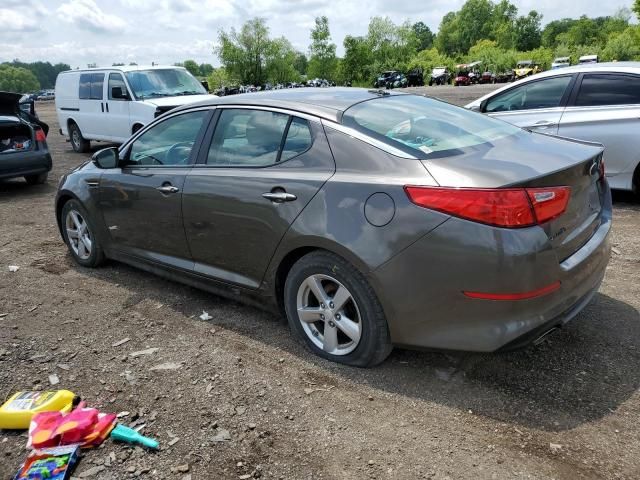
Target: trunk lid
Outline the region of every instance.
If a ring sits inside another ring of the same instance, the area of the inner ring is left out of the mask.
[[[7,92],[0,91],[0,115],[17,115],[19,112],[19,101],[22,97],[22,94]]]
[[[600,224],[606,192],[606,182],[600,175],[603,147],[599,144],[524,132],[523,134],[505,138],[496,142],[471,148],[452,156],[421,160],[429,172],[441,186],[485,188],[514,187],[538,187],[567,186],[571,188],[571,195],[565,212],[558,217],[541,225],[557,253],[560,262],[570,256],[588,241]]]

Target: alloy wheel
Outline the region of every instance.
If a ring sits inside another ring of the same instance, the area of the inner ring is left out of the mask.
[[[73,251],[80,259],[85,260],[91,256],[92,248],[92,236],[88,225],[86,221],[78,211],[72,209],[68,211],[65,221],[65,226],[70,247]]]
[[[327,275],[318,274],[310,276],[303,281],[298,290],[297,299],[297,314],[305,333],[317,347],[332,355],[346,355],[354,351],[358,345],[362,336],[362,320],[358,306],[354,298],[347,288],[337,280]]]

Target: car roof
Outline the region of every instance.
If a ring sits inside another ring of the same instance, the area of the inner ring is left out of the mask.
[[[128,65],[124,66],[116,66],[100,67],[80,69],[63,71],[62,73],[88,72],[113,71],[128,72],[142,70],[155,70],[178,69],[187,70],[183,67],[170,65],[155,65],[151,66],[137,65]]]
[[[356,104],[369,100],[386,96],[410,95],[406,93],[384,90],[374,90],[362,88],[340,87],[315,88],[302,88],[274,90],[220,97],[216,97],[180,107],[179,110],[202,106],[232,105],[245,106],[257,106],[288,109],[315,116],[336,122],[340,122],[344,111]]]

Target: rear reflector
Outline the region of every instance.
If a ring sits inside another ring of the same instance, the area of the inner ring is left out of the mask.
[[[46,136],[43,130],[41,129],[36,129],[35,132],[35,140],[38,142],[45,142],[46,140]]]
[[[559,289],[561,285],[561,281],[557,281],[552,284],[533,291],[517,293],[493,293],[475,292],[465,291],[463,292],[465,296],[476,299],[507,301],[522,300],[534,298],[546,295]]]
[[[555,218],[564,212],[568,203],[570,195],[570,187],[518,188],[498,188],[494,189],[411,186],[405,186],[405,191],[411,201],[416,205],[480,223],[507,228],[521,228],[539,224]]]

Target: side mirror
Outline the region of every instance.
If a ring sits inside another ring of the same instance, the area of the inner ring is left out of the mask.
[[[99,168],[104,169],[110,169],[118,167],[119,160],[118,151],[117,147],[109,147],[98,151],[92,156],[92,160]]]
[[[486,112],[487,102],[488,104],[488,99],[482,101],[479,106],[479,112],[484,113]]]
[[[130,98],[129,97],[126,91],[123,91],[122,87],[112,87],[111,92],[111,94],[112,98],[117,99],[122,99],[127,100]]]

